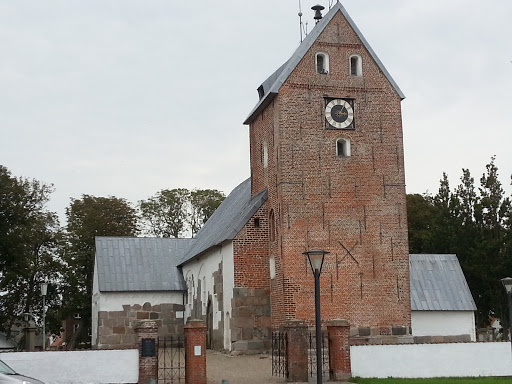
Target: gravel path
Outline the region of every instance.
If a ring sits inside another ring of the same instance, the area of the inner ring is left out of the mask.
[[[258,384],[287,383],[285,378],[272,377],[272,372],[271,357],[268,355],[248,355],[232,356],[209,350],[207,352],[207,372],[208,384],[222,384],[222,380],[227,380],[229,384]],[[316,378],[313,378],[312,382],[316,383]],[[335,382],[325,382],[326,384]],[[338,382],[335,384],[344,384]]]

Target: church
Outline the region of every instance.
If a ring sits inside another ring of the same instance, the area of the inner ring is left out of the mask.
[[[314,248],[326,251],[320,282],[322,320],[345,319],[350,323],[352,338],[411,337],[411,291],[401,110],[402,92],[342,5],[338,2],[322,16],[317,10],[316,24],[291,57],[257,88],[259,98],[243,123],[249,128],[251,175],[231,192],[194,239],[97,238],[95,274],[93,293],[93,346],[129,345],[134,337],[132,323],[142,319],[160,320],[162,336],[179,331],[186,319],[202,319],[207,323],[209,348],[228,351],[269,351],[272,331],[293,320],[299,320],[313,326],[315,317],[314,280],[305,252]],[[474,304],[462,274],[458,302],[464,302],[460,309],[468,313],[466,324],[470,335]]]

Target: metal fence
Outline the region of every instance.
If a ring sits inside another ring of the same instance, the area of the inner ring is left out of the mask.
[[[310,332],[309,334],[308,369],[308,373],[310,377],[316,376],[317,372],[316,340],[316,336],[315,332]],[[329,341],[328,332],[324,331],[322,333],[322,378],[329,378],[330,374],[329,349]]]
[[[185,357],[184,336],[179,337],[174,337],[158,338],[158,384],[164,384],[185,383]]]
[[[272,375],[280,377],[288,377],[287,350],[287,336],[286,332],[280,332],[276,331],[272,333]]]

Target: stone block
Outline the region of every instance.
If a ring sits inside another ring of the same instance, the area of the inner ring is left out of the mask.
[[[151,304],[149,302],[145,302],[143,305],[142,309],[145,311],[150,311],[151,309]]]
[[[242,329],[240,328],[232,328],[231,333],[231,340],[233,341],[237,341],[242,340]]]
[[[414,344],[414,337],[412,336],[401,336],[403,337],[399,337],[397,341],[398,341],[398,344]]]
[[[165,314],[170,313],[174,311],[174,305],[172,304],[165,303],[160,305],[160,312]]]
[[[149,318],[154,320],[155,319],[159,319],[159,313],[155,312],[151,312],[150,311]]]
[[[125,312],[123,311],[110,311],[109,314],[109,318],[124,318],[125,316]]]
[[[232,319],[232,324],[234,327],[243,328],[252,328],[254,325],[254,319],[251,317],[236,317]]]
[[[414,336],[414,342],[417,344],[424,344],[431,343],[431,337],[429,336]]]
[[[113,328],[112,333],[115,334],[125,334],[126,332],[126,328],[123,326],[117,326]]]
[[[126,312],[130,311],[131,307],[130,305],[123,305],[122,308],[123,306],[123,311]]]
[[[371,329],[368,327],[362,327],[358,328],[358,335],[363,337],[367,336],[371,336]]]
[[[138,312],[137,315],[137,319],[149,319],[149,312]]]
[[[407,334],[407,327],[403,326],[393,326],[392,329],[392,335],[397,335],[402,336]]]
[[[134,311],[138,311],[141,310],[141,306],[138,304],[136,304],[132,306],[132,310]]]

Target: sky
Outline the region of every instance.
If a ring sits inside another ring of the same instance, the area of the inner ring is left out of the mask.
[[[58,213],[62,221],[70,199],[88,195],[122,197],[135,204],[165,188],[218,189],[227,194],[250,175],[248,127],[242,124],[258,100],[257,87],[292,55],[300,41],[299,0],[218,1],[131,0],[0,0],[0,162],[16,176],[33,178],[55,186],[48,208]],[[477,182],[494,154],[503,185],[509,193],[512,170],[512,128],[510,124],[512,73],[512,0],[345,0],[341,2],[407,98],[402,103],[407,193],[436,193],[443,171],[448,174],[452,187],[457,186],[464,167],[469,169]],[[329,0],[300,1],[308,30],[314,26],[312,6],[318,3],[328,8]]]

